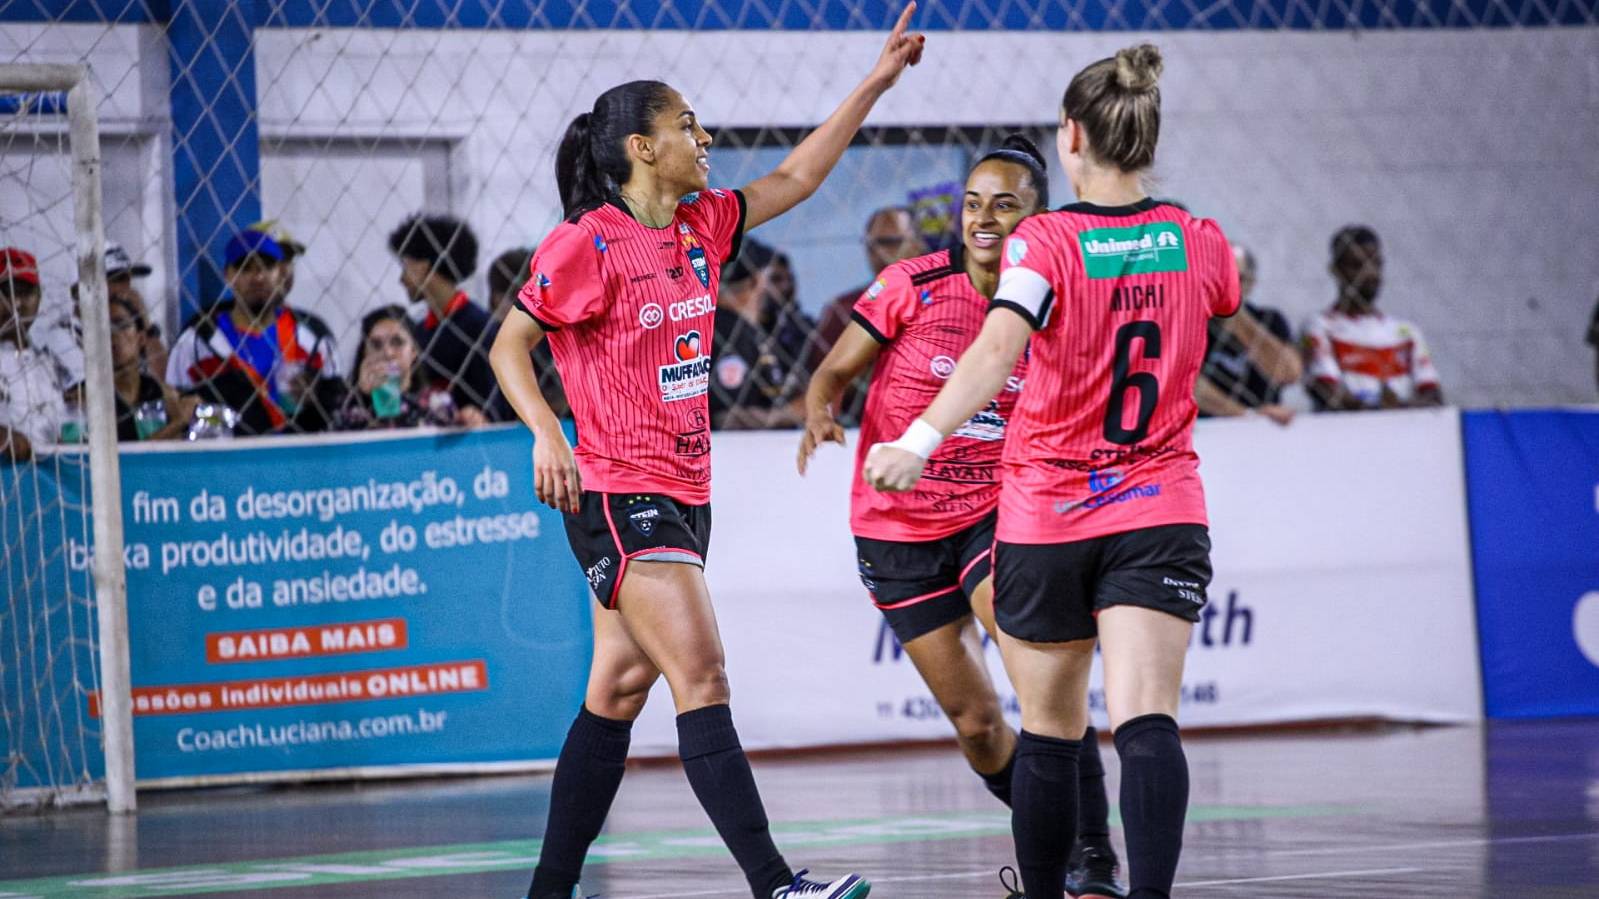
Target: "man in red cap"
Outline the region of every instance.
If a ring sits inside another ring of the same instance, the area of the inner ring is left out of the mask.
[[[37,260],[33,255],[17,248],[0,248],[0,459],[27,461],[33,458],[36,444],[52,442],[57,438],[66,416],[66,406],[53,361],[31,345],[28,333],[38,314],[41,293]]]

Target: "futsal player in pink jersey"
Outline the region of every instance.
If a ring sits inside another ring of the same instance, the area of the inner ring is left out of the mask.
[[[1006,241],[1000,284],[981,332],[933,403],[897,440],[871,448],[862,474],[871,485],[890,491],[914,490],[939,445],[1000,392],[1019,357],[1030,348],[1027,382],[1010,425],[1004,452],[994,565],[995,614],[1002,656],[1019,696],[1023,715],[1012,781],[1013,833],[1023,892],[1027,899],[1059,899],[1076,827],[1079,755],[1087,720],[1086,686],[1097,637],[1103,657],[1107,706],[1122,767],[1120,796],[1132,899],[1169,899],[1180,852],[1188,795],[1188,772],[1176,721],[1185,651],[1211,576],[1205,502],[1192,440],[1195,383],[1203,362],[1208,321],[1239,308],[1239,284],[1229,245],[1217,224],[1148,198],[1141,177],[1153,161],[1158,138],[1160,53],[1148,44],[1128,48],[1077,73],[1064,97],[1056,145],[1079,202],[1023,221]]]
[[[832,410],[847,386],[870,367],[872,376],[862,421],[851,500],[851,524],[862,582],[954,727],[965,758],[995,796],[1009,805],[1016,735],[1004,720],[1000,700],[988,675],[978,620],[993,635],[991,555],[1000,489],[1000,464],[1007,428],[1027,377],[1025,360],[1018,361],[999,392],[937,449],[911,492],[894,494],[874,490],[859,477],[868,447],[899,435],[938,393],[955,369],[955,362],[978,335],[999,281],[1002,243],[1023,219],[1048,207],[1047,169],[1042,153],[1024,136],[1014,135],[975,163],[967,178],[962,202],[961,245],[889,265],[855,304],[851,322],[813,376],[806,397],[807,421],[797,460],[802,475],[818,444],[846,440]],[[1116,882],[1117,859],[1109,841],[1108,807],[1095,732],[1085,732],[1080,772],[1080,844],[1066,885],[1071,895],[1119,899],[1126,894]]]
[[[602,609],[596,609],[594,654],[585,701],[559,755],[531,899],[573,896],[586,853],[602,827],[623,775],[632,725],[656,679],[665,674],[676,706],[680,753],[691,787],[759,899],[861,899],[871,888],[859,874],[816,882],[792,871],[772,841],[764,808],[732,720],[723,650],[702,570],[710,535],[710,442],[707,397],[716,298],[722,266],[735,258],[744,232],[783,213],[816,191],[879,98],[920,58],[925,38],[907,32],[913,3],[897,22],[874,68],[834,113],[769,174],[737,192],[708,189],[710,138],[681,94],[661,82],[633,82],[611,89],[571,123],[556,154],[557,180],[567,219],[544,240],[531,262],[531,275],[490,354],[503,391],[534,435],[533,463],[537,498],[564,513],[569,541]],[[574,452],[537,386],[529,351],[547,335],[573,410],[580,444]]]

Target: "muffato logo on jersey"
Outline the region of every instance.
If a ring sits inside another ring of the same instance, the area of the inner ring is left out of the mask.
[[[708,390],[711,361],[705,353],[701,333],[696,329],[676,337],[673,348],[674,361],[658,368],[658,383],[663,402],[673,402],[703,396]]]

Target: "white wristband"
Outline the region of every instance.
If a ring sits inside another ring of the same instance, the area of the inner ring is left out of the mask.
[[[939,430],[922,419],[917,417],[909,426],[903,434],[889,445],[912,453],[926,461],[942,442],[944,437]]]

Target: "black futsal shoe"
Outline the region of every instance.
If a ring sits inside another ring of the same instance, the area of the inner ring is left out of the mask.
[[[1079,899],[1127,899],[1127,889],[1119,882],[1119,864],[1113,849],[1106,847],[1080,846],[1066,877],[1065,888],[1068,894]]]
[[[1015,869],[1007,866],[1000,868],[999,877],[1002,887],[1008,891],[1004,899],[1026,899],[1020,887],[1019,877]]]

